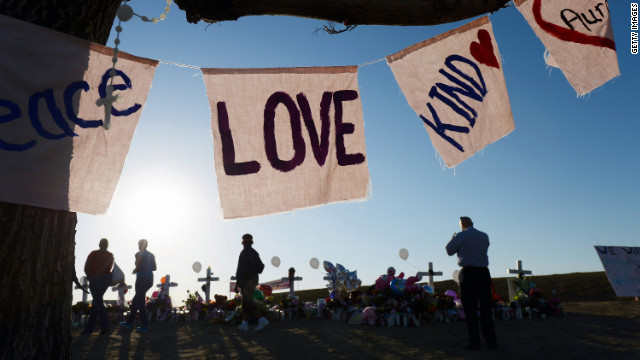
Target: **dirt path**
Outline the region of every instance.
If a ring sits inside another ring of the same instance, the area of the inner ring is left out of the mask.
[[[494,350],[468,351],[461,347],[466,340],[466,326],[465,322],[428,324],[419,327],[395,328],[356,326],[328,320],[304,319],[272,323],[262,332],[240,332],[234,327],[204,322],[152,323],[150,332],[142,334],[116,329],[108,336],[81,336],[74,330],[73,359],[305,359],[485,359],[638,359],[640,352],[640,303],[610,302],[576,303],[564,304],[568,314],[562,318],[534,319],[495,322],[500,347]]]

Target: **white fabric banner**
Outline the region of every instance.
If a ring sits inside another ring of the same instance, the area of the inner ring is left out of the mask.
[[[107,210],[124,164],[131,140],[153,79],[157,61],[140,58],[119,52],[113,95],[122,94],[123,100],[112,104],[111,112],[111,129],[106,131],[102,126],[107,106],[99,106],[96,102],[103,103],[108,96],[108,72],[112,65],[112,49],[5,16],[0,16],[0,102],[0,201],[61,210],[68,210],[93,214],[102,214]]]
[[[602,263],[608,278],[617,296],[622,297],[631,297],[640,296],[640,247],[610,246],[594,246]]]
[[[560,68],[569,82],[579,95],[584,95],[612,79],[620,74],[619,70],[613,33],[607,1],[595,0],[556,0],[552,1],[534,0],[515,0],[514,3],[547,49],[548,53],[545,57],[547,65]]]
[[[362,109],[358,89],[356,66],[338,67],[252,69],[202,69],[212,114],[211,122],[214,141],[215,166],[221,205],[225,219],[265,215],[329,203],[367,198],[369,175],[366,156]]]
[[[459,164],[489,144],[505,136],[515,128],[512,115],[499,52],[488,17],[484,17],[458,28],[407,48],[395,54],[387,56],[388,63],[409,104],[422,120],[434,146],[448,167],[452,167]]]

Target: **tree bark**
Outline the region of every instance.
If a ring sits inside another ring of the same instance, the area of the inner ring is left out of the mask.
[[[175,0],[176,4],[186,12],[187,21],[193,23],[200,21],[215,22],[230,20],[236,20],[241,17],[252,15],[282,15],[320,19],[350,25],[381,25],[414,26],[435,25],[467,19],[490,12],[496,11],[505,6],[511,0],[268,0]]]
[[[74,212],[41,208],[0,202],[0,285],[0,359],[71,359],[71,316],[72,282],[74,271],[75,229],[77,218]],[[120,0],[93,0],[89,1],[67,0],[0,0],[0,14],[6,15],[84,39],[103,44],[107,41]]]

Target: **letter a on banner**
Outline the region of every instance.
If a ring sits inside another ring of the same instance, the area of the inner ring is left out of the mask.
[[[494,39],[492,28],[488,17],[483,17],[461,27],[409,47],[395,54],[387,56],[387,61],[410,106],[414,109],[425,126],[434,146],[448,167],[456,166],[489,144],[505,136],[515,128],[512,115],[497,44]]]
[[[356,66],[336,67],[254,69],[202,69],[212,114],[212,130],[214,141],[215,166],[221,205],[225,219],[265,215],[336,202],[367,198],[369,175],[366,156],[362,109],[358,89]]]
[[[547,65],[560,68],[572,86],[579,95],[584,95],[612,79],[620,74],[618,65],[616,49],[607,1],[581,0],[556,0],[552,1],[534,0],[514,0],[516,6],[547,49],[548,53],[545,57]]]
[[[122,95],[122,101],[113,103],[106,101],[110,96],[108,88],[113,54],[112,49],[9,17],[0,15],[0,145],[0,201],[47,208],[97,214],[106,213],[122,170],[131,140],[153,79],[157,61],[140,58],[119,52],[116,75],[113,79],[113,95]],[[107,131],[102,127],[106,110],[111,113],[111,129]]]

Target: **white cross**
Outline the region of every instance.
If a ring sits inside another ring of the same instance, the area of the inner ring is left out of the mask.
[[[198,282],[206,282],[205,295],[205,300],[208,305],[210,298],[210,283],[213,281],[219,281],[219,277],[211,277],[212,273],[210,265],[207,270],[207,276],[204,278],[198,278]]]
[[[110,128],[110,120],[113,103],[121,101],[124,98],[120,94],[116,95],[113,95],[113,85],[107,85],[106,90],[106,94],[104,98],[99,98],[96,102],[97,107],[104,106],[105,108],[105,119],[103,125],[104,129],[107,130]]]
[[[296,276],[291,279],[289,277],[285,277],[281,278],[284,282],[285,281],[293,280],[289,282],[289,289],[290,291],[289,296],[292,297],[294,296],[294,282],[302,280],[304,278],[297,276]]]
[[[434,272],[433,269],[433,263],[429,261],[429,268],[428,272],[418,272],[418,276],[422,277],[423,276],[428,275],[429,277],[429,285],[433,290],[434,288],[434,284],[433,280],[434,276],[441,276],[444,274],[441,272]]]
[[[85,290],[89,288],[88,285],[88,280],[86,276],[82,276],[80,280],[82,287],[75,286],[74,288],[77,289],[81,290]],[[87,297],[88,293],[85,291],[83,291],[82,300],[83,303],[87,303]]]
[[[525,275],[532,274],[532,271],[528,270],[523,270],[522,263],[522,261],[521,260],[517,260],[517,268],[515,269],[508,269],[508,273],[511,274],[521,274],[521,273]]]
[[[112,287],[112,291],[118,291],[118,305],[124,307],[125,301],[125,289],[130,289],[133,287],[130,285],[126,285],[123,283],[121,283],[116,286]]]
[[[169,291],[171,287],[175,287],[179,285],[176,283],[170,282],[170,275],[166,274],[168,275],[165,275],[165,283],[163,284],[157,284],[157,287],[163,289],[166,296],[169,296]]]

